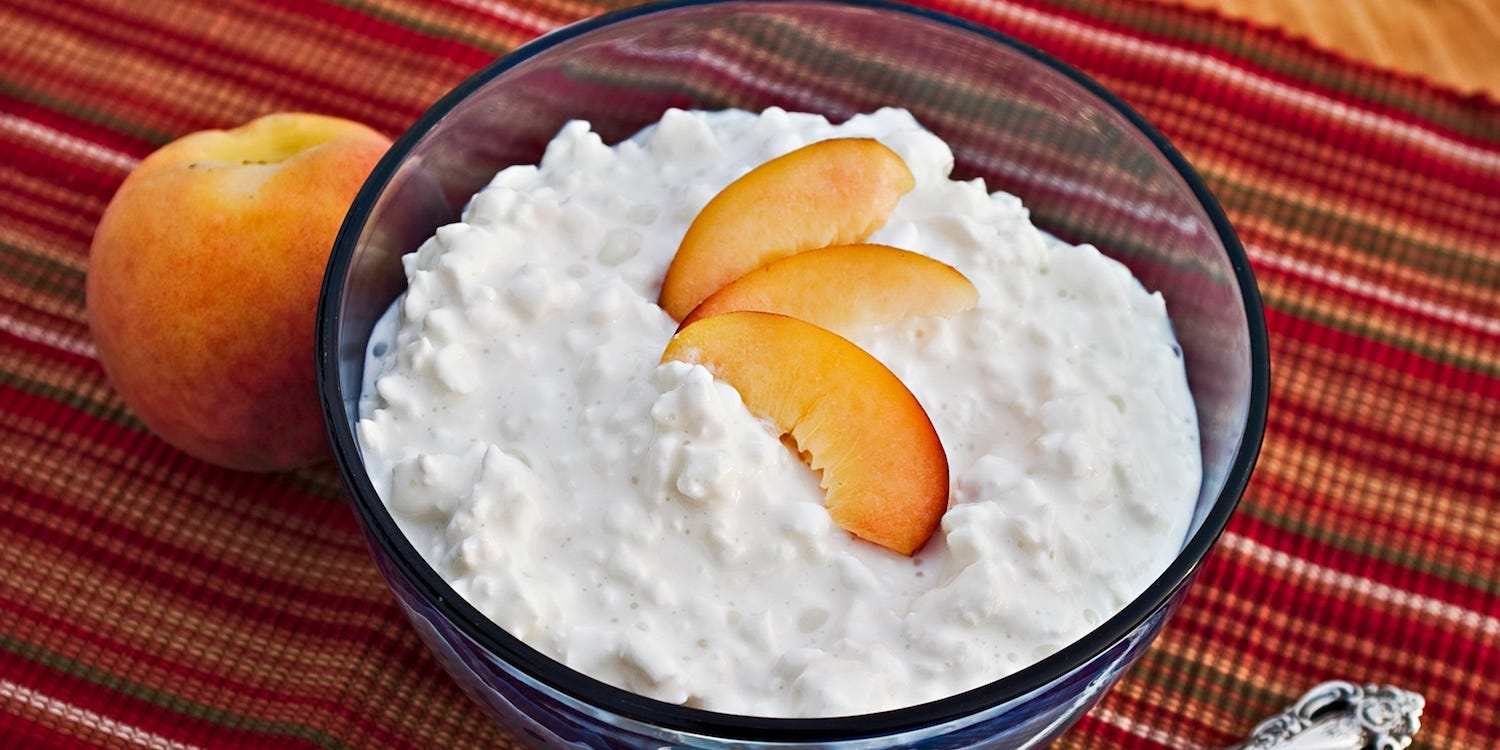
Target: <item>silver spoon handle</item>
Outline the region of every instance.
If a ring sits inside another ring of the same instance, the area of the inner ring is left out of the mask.
[[[1389,686],[1366,685],[1362,687],[1347,682],[1333,681],[1314,687],[1288,710],[1259,723],[1245,742],[1227,750],[1402,750],[1409,746],[1420,725],[1419,719],[1424,706],[1424,698],[1419,694]]]

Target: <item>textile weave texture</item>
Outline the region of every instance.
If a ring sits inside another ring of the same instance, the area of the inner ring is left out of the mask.
[[[617,0],[75,0],[2,0],[0,7],[0,420],[0,748],[517,748],[469,703],[419,643],[374,568],[330,465],[273,475],[234,473],[197,462],[151,436],[111,389],[96,359],[84,312],[84,284],[92,229],[115,188],[140,157],[188,131],[232,126],[269,111],[306,110],[353,118],[395,137],[441,94],[496,57],[553,28],[630,3]],[[1142,0],[922,0],[930,6],[1007,32],[1075,65],[1123,97],[1168,137],[1209,182],[1246,246],[1266,302],[1274,373],[1270,419],[1261,461],[1243,502],[1182,608],[1140,664],[1057,745],[1064,748],[1196,748],[1226,745],[1324,679],[1393,684],[1423,692],[1429,704],[1414,748],[1494,748],[1500,740],[1500,122],[1500,104],[1343,59],[1265,27]]]

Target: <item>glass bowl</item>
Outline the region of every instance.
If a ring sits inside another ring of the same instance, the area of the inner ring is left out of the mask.
[[[985,28],[938,13],[884,2],[770,1],[669,2],[605,15],[549,33],[485,68],[440,100],[395,144],[358,194],[333,250],[318,309],[317,362],[320,395],[336,461],[375,560],[421,637],[469,694],[524,744],[548,747],[651,748],[663,747],[1018,748],[1042,745],[1066,729],[1143,653],[1184,596],[1202,560],[1217,540],[1248,481],[1262,438],[1269,385],[1268,351],[1259,296],[1242,247],[1200,178],[1165,139],[1117,98],[1080,73],[1033,48]],[[835,121],[885,105],[903,106],[950,144],[956,158],[955,179],[982,177],[990,188],[1019,195],[1040,227],[1072,242],[1090,242],[1127,265],[1148,289],[1163,293],[1180,342],[1200,424],[1204,473],[1191,531],[1169,568],[1122,611],[1064,649],[1018,672],[949,698],[888,712],[826,719],[774,719],[732,715],[666,704],[615,688],[568,669],[511,637],[454,593],[404,537],[368,480],[354,432],[367,341],[373,325],[406,285],[399,259],[456,216],[470,196],[506,165],[536,163],[549,139],[570,119],[587,118],[611,144],[655,121],[668,107],[760,110],[770,106],[824,114]]]

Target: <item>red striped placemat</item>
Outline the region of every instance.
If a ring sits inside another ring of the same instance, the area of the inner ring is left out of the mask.
[[[513,746],[453,686],[412,634],[370,562],[329,466],[284,475],[247,475],[207,467],[158,442],[124,409],[99,370],[82,312],[89,236],[106,200],[135,161],[174,136],[279,110],[313,110],[362,120],[394,136],[449,87],[498,55],[545,31],[618,4],[553,0],[242,0],[199,2],[5,0],[0,14],[0,356],[0,742],[1,747],[477,748]],[[1500,105],[1342,59],[1270,30],[1141,0],[941,0],[929,5],[999,28],[1075,64],[1124,97],[1169,137],[1209,181],[1247,246],[1267,302],[1275,382],[1265,452],[1244,502],[1185,605],[1141,663],[1059,744],[1065,748],[1195,748],[1225,745],[1323,679],[1394,683],[1424,692],[1429,704],[1415,748],[1491,748],[1500,733],[1500,293]]]

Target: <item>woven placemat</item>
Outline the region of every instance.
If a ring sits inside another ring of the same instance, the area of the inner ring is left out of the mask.
[[[108,198],[135,161],[175,136],[280,110],[311,110],[361,120],[395,136],[437,97],[496,56],[548,30],[618,4],[556,0],[242,0],[193,2],[5,0],[0,14],[0,360],[0,747],[317,748],[489,748],[515,745],[463,697],[417,641],[373,567],[329,466],[280,475],[235,474],[196,462],[150,436],[106,384],[84,318],[84,278],[91,231]],[[1500,731],[1500,298],[1500,105],[1337,55],[1277,30],[1146,0],[975,0],[928,4],[1015,35],[1073,63],[1124,97],[1169,137],[1208,180],[1247,246],[1267,303],[1274,368],[1270,423],[1262,459],[1244,502],[1184,606],[1145,659],[1058,744],[1067,748],[1193,748],[1225,745],[1326,678],[1399,684],[1428,696],[1418,748],[1492,748]]]

